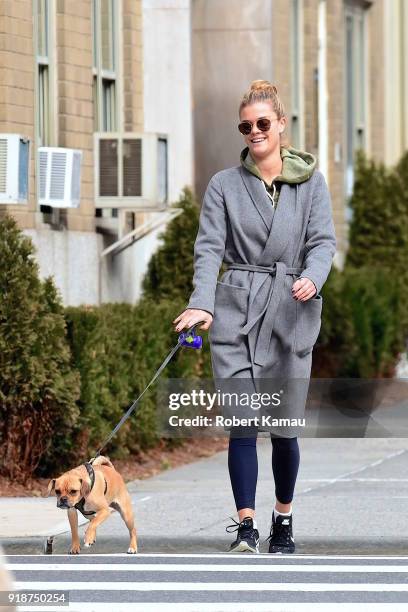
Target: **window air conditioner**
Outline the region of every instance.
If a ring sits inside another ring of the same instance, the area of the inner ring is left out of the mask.
[[[143,211],[163,210],[167,206],[168,196],[168,140],[166,135],[154,133],[111,133],[95,133],[95,182],[96,208],[132,208]]]
[[[29,139],[23,136],[16,134],[0,134],[0,203],[5,204],[28,204],[29,175]]]
[[[39,204],[57,208],[75,208],[79,206],[80,200],[81,169],[82,151],[74,149],[51,147],[38,147],[39,161]]]

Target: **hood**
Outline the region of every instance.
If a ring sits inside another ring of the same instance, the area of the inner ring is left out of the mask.
[[[283,162],[281,175],[278,176],[273,180],[282,182],[294,184],[303,182],[309,179],[312,175],[315,169],[317,162],[316,157],[310,153],[298,150],[292,147],[284,147],[282,146],[280,150],[281,158]],[[242,151],[240,157],[241,164],[250,172],[262,180],[264,180],[258,168],[249,151],[249,147],[245,147]]]

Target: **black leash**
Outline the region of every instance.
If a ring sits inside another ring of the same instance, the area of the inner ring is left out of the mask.
[[[134,410],[140,400],[151,385],[157,378],[180,347],[181,346],[187,346],[193,348],[201,348],[202,344],[202,338],[195,335],[194,330],[196,326],[205,322],[203,321],[199,321],[189,328],[187,332],[184,332],[179,335],[178,341],[174,348],[169,353],[154,375],[153,377],[146,387],[129,408],[119,422],[99,449],[94,457],[90,461],[91,464],[101,453],[101,452],[129,417]]]
[[[104,443],[97,452],[95,456],[89,462],[84,463],[90,477],[92,488],[95,476],[92,466],[93,461],[99,456],[104,448],[123,424],[129,417],[144,394],[150,386],[156,379],[174,355],[181,345],[193,348],[201,348],[202,344],[202,337],[194,335],[194,328],[205,321],[199,321],[186,331],[180,334],[178,340],[177,345],[172,349],[156,372],[152,379],[144,390],[133,403],[121,419]],[[53,550],[53,542],[55,535],[45,537],[43,553],[47,554],[52,554]],[[91,513],[84,511],[84,499],[77,509],[87,518]],[[107,484],[105,479],[105,494],[107,489]],[[92,470],[93,475],[90,474]]]

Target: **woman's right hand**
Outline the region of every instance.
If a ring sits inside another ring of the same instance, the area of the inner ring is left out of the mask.
[[[199,309],[192,308],[188,308],[181,313],[177,318],[173,320],[173,324],[175,324],[175,331],[178,332],[182,331],[185,328],[189,329],[190,328],[197,323],[204,321],[204,323],[198,329],[208,330],[213,320],[213,316],[207,311]]]

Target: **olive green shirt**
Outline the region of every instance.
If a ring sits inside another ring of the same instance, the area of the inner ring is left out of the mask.
[[[282,173],[274,178],[270,185],[264,180],[260,171],[249,151],[249,147],[245,147],[242,151],[240,157],[241,164],[250,172],[256,176],[262,181],[274,207],[278,204],[279,196],[282,183],[296,184],[308,180],[312,175],[317,163],[317,159],[313,154],[295,149],[292,147],[285,147],[281,146],[280,152],[282,161]]]

